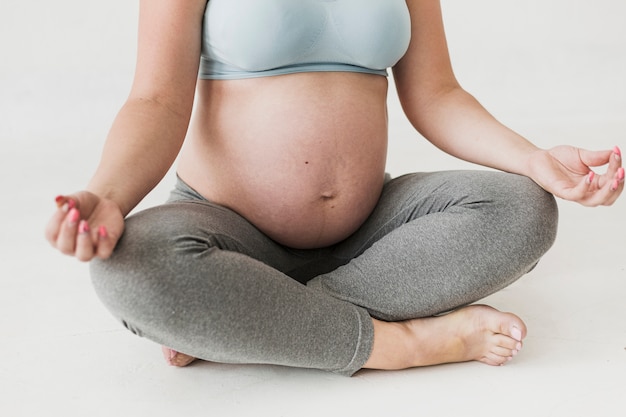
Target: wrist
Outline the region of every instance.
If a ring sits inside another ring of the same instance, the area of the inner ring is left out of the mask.
[[[94,195],[99,199],[106,202],[106,203],[115,207],[121,213],[122,217],[126,217],[127,214],[131,211],[134,206],[125,201],[120,195],[119,189],[111,187],[103,187],[90,183],[85,190],[86,191]]]

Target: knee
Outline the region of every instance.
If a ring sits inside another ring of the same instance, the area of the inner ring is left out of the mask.
[[[543,189],[528,177],[510,174],[504,174],[504,183],[507,189],[503,205],[506,211],[506,215],[509,231],[521,238],[525,247],[529,249],[534,248],[541,257],[553,244],[556,237],[558,225],[558,207],[554,196]]]
[[[127,219],[124,233],[110,258],[104,260],[95,258],[90,264],[90,273],[93,286],[96,293],[105,307],[133,333],[143,336],[143,328],[142,323],[146,318],[151,316],[155,318],[160,314],[155,305],[156,298],[162,299],[168,290],[167,265],[163,236],[159,236],[150,219],[150,212],[145,216],[142,212],[140,216]]]
[[[91,278],[95,291],[106,308],[132,332],[156,340],[162,340],[162,332],[181,327],[185,320],[184,311],[198,305],[219,301],[235,282],[221,279],[237,264],[226,256],[230,251],[219,249],[233,247],[234,243],[221,236],[211,224],[199,228],[199,221],[210,216],[197,204],[174,203],[152,208],[135,214],[126,220],[125,230],[110,259],[92,261],[90,265]]]

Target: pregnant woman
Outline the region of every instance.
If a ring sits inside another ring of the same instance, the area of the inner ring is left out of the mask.
[[[322,369],[350,376],[361,368],[394,369],[472,360],[502,366],[521,350],[527,327],[518,316],[472,303],[507,286],[532,269],[555,240],[558,212],[553,195],[591,206],[613,204],[624,188],[620,149],[589,151],[565,145],[542,150],[498,122],[456,82],[448,55],[439,2],[432,0],[141,0],[138,53],[134,84],[109,133],[100,163],[84,191],[57,197],[58,207],[46,229],[47,239],[61,252],[91,263],[92,282],[103,303],[129,330],[163,345],[168,363],[185,366],[195,358],[226,363],[259,363]],[[414,128],[443,152],[496,170],[417,173],[391,178],[386,174],[388,72],[392,71],[403,110]],[[165,204],[126,216],[162,178],[177,158],[177,184]],[[606,173],[595,173],[591,168],[604,165]]]

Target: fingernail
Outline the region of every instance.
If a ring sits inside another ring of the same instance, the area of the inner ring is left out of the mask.
[[[595,176],[595,173],[592,171],[590,171],[587,177],[586,182],[587,184],[591,184],[592,183]]]
[[[100,226],[98,230],[98,234],[100,238],[106,238],[108,235],[108,233],[105,226]]]
[[[78,232],[82,234],[87,233],[88,233],[90,229],[87,221],[86,220],[82,220],[79,224]]]
[[[616,145],[613,149],[613,151],[615,155],[617,160],[620,160],[621,158],[621,151],[619,147],[617,146]]]
[[[515,340],[520,341],[522,340],[522,333],[520,329],[514,326],[511,330],[511,335]]]
[[[76,206],[76,204],[74,200],[70,199],[66,199],[64,198],[65,201],[62,207],[63,209],[63,211],[67,212],[75,208]]]
[[[66,197],[62,195],[59,195],[55,197],[55,202],[58,208],[63,209],[61,210],[66,213],[74,206],[70,207],[69,202],[71,202],[66,199]]]
[[[78,210],[74,208],[71,208],[69,212],[68,218],[68,222],[70,225],[74,225],[79,220],[80,214]]]

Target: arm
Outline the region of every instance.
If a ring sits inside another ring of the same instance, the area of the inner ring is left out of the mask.
[[[141,4],[139,26],[137,63],[134,81],[129,97],[114,121],[106,142],[100,163],[87,188],[90,192],[115,201],[125,216],[161,180],[177,156],[185,136],[191,113],[200,55],[201,26],[205,0],[142,0]]]
[[[163,177],[177,156],[186,134],[192,108],[201,48],[201,26],[206,0],[141,0],[140,9],[137,61],[134,81],[128,99],[118,114],[107,137],[99,165],[85,191],[56,198],[60,207],[48,224],[45,237],[62,252],[86,261],[97,255],[105,259],[110,255],[123,230],[123,219]]]
[[[407,0],[412,22],[412,39],[407,53],[394,68],[394,76],[401,104],[410,122],[426,138],[437,147],[458,158],[485,166],[530,177],[547,190],[558,196],[590,205],[609,204],[615,200],[623,187],[623,171],[620,158],[614,157],[617,153],[612,151],[590,152],[568,147],[561,147],[550,150],[540,149],[527,140],[500,123],[480,105],[478,101],[461,88],[454,75],[450,61],[442,20],[439,0]],[[607,164],[609,165],[606,175],[596,175],[589,181],[590,167]]]

